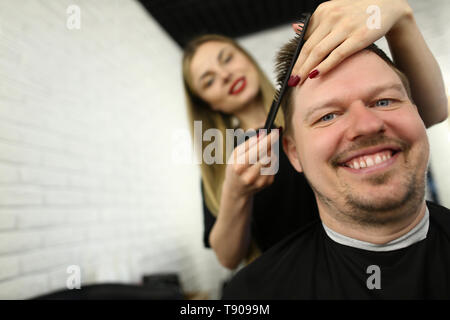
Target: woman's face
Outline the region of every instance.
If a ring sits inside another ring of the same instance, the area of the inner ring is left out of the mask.
[[[256,68],[250,60],[240,51],[230,43],[215,41],[209,41],[199,46],[191,61],[190,68],[192,85],[197,95],[210,105],[213,110],[220,111],[228,114],[232,114],[256,98],[259,91],[259,76]]]

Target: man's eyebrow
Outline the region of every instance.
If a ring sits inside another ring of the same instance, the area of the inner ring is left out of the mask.
[[[315,106],[311,107],[307,112],[304,119],[305,122],[308,122],[310,117],[316,112],[322,109],[324,109],[334,105],[337,105],[341,103],[341,99],[335,97],[321,102]],[[391,89],[403,92],[404,88],[402,84],[395,82],[396,83],[383,84],[370,89],[366,95],[369,98],[371,98],[386,90],[391,90]]]
[[[321,103],[320,105],[311,107],[307,112],[304,119],[304,122],[309,122],[310,117],[315,113],[320,110],[323,109],[330,107],[330,106],[339,104],[339,101],[341,100],[334,98],[336,99],[331,99],[325,102],[326,103]]]
[[[219,62],[222,61],[222,58],[225,51],[226,47],[225,47],[221,49],[217,57],[217,59]],[[203,78],[207,77],[211,72],[209,71],[204,72],[201,76],[200,76],[198,81],[200,82]]]

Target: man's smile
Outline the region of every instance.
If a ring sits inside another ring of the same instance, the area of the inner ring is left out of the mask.
[[[352,173],[360,174],[364,174],[377,173],[386,169],[392,166],[398,158],[400,151],[396,152],[389,150],[384,151],[375,153],[376,154],[367,155],[360,157],[354,158],[345,164],[341,165],[342,168]]]
[[[337,166],[342,168],[352,173],[363,174],[368,174],[384,170],[394,164],[397,159],[399,154],[403,149],[395,145],[384,145],[380,145],[352,152],[347,155],[341,160],[337,162]]]

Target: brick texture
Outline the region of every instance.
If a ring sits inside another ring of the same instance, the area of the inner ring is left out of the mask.
[[[170,271],[179,273],[185,291],[205,291],[216,298],[222,280],[229,274],[217,262],[213,252],[202,247],[202,223],[198,168],[194,165],[182,167],[171,165],[170,132],[187,128],[184,100],[180,79],[181,51],[135,0],[19,0],[3,0],[0,5],[0,299],[26,299],[66,287],[67,267],[74,264],[80,267],[82,285],[107,281],[138,283],[144,274]],[[67,8],[74,3],[81,9],[81,30],[67,29]]]

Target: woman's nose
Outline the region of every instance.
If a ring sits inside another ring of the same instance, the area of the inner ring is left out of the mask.
[[[224,83],[228,83],[232,78],[232,73],[228,69],[222,68],[221,68],[219,72],[219,74]]]
[[[347,130],[347,138],[350,140],[354,140],[361,136],[365,136],[378,134],[385,131],[385,125],[384,121],[377,112],[361,103],[360,104],[352,106],[349,111],[350,111],[350,124]]]

